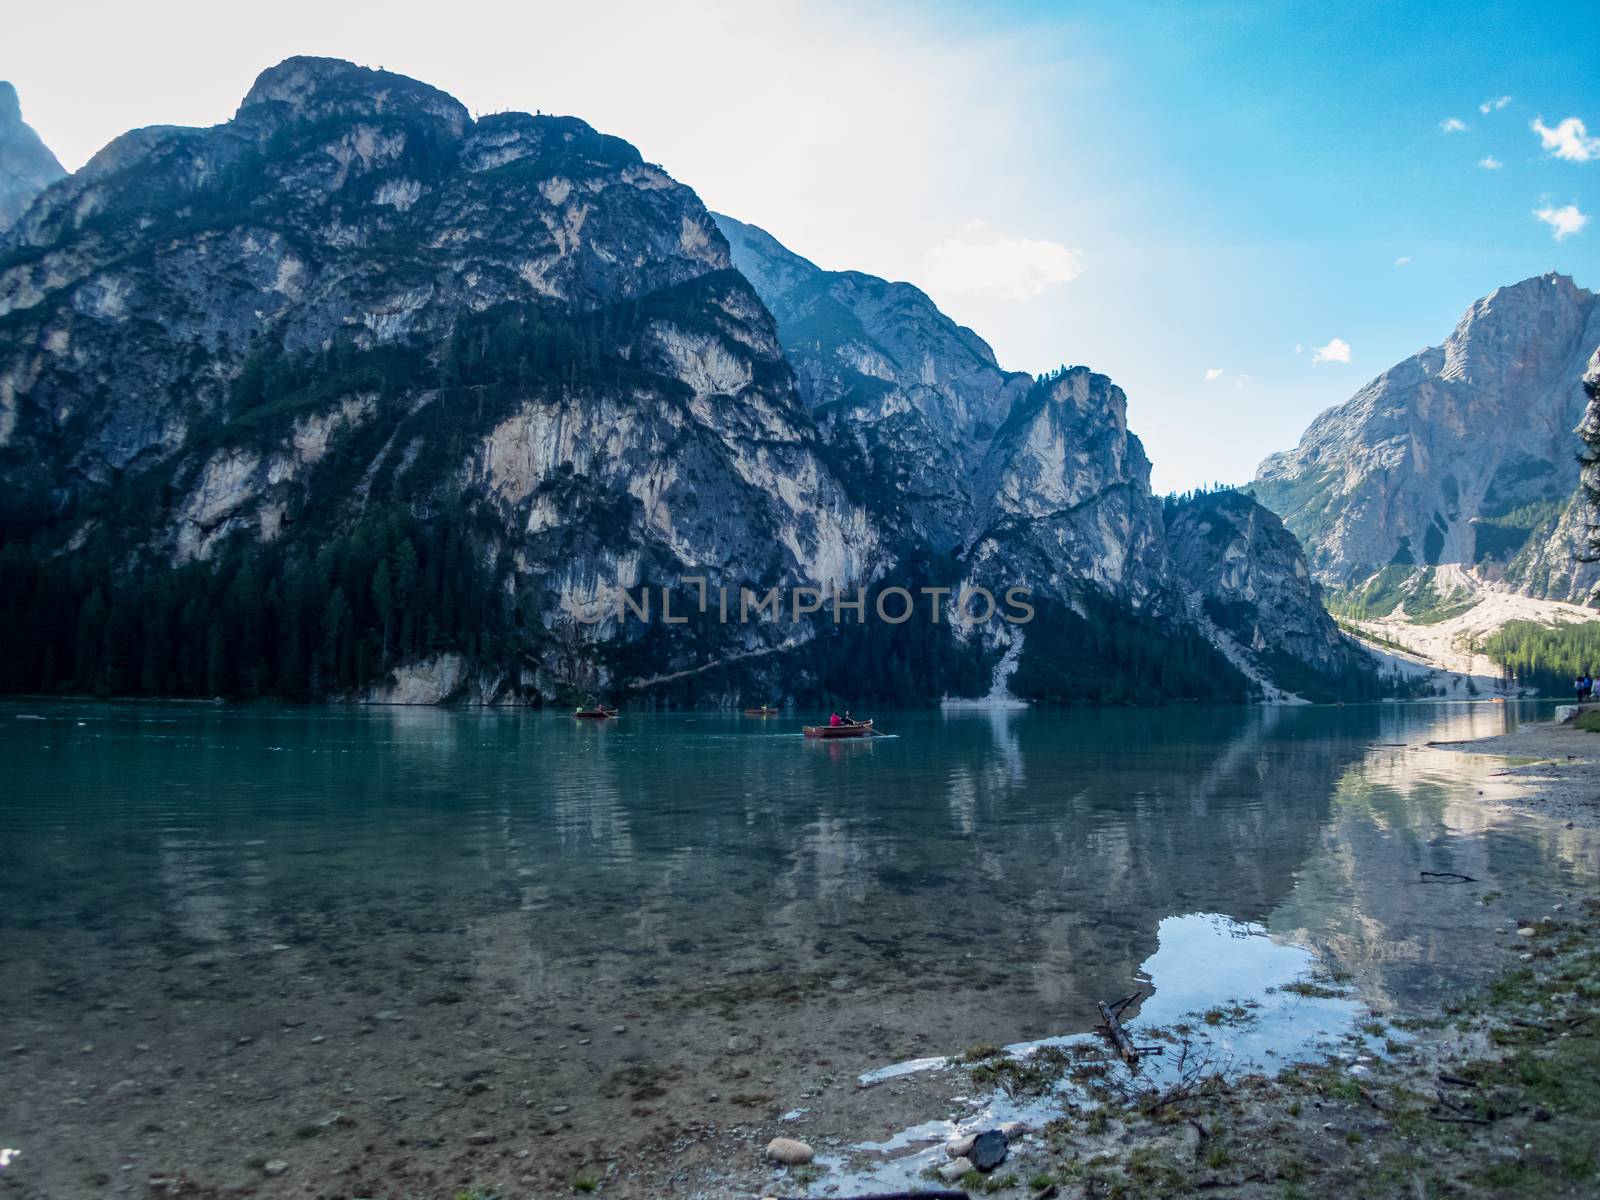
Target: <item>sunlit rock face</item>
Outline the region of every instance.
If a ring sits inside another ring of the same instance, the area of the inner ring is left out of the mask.
[[[1294,450],[1269,457],[1260,468],[1254,490],[1304,542],[1313,571],[1333,588],[1359,585],[1384,568],[1459,567],[1477,580],[1501,582],[1532,595],[1581,600],[1595,580],[1594,570],[1574,562],[1584,523],[1577,503],[1579,442],[1575,432],[1587,404],[1581,377],[1600,343],[1600,299],[1565,276],[1549,274],[1505,287],[1472,304],[1445,343],[1422,351],[1369,382],[1350,401],[1317,417]]]
[[[22,120],[20,103],[14,85],[0,80],[0,239],[41,192],[66,174],[59,161],[30,126]]]

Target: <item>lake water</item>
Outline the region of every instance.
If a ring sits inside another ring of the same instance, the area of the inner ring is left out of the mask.
[[[984,1043],[1020,1043],[1080,1033],[1096,1023],[1095,1002],[1147,988],[1146,1012],[1178,1012],[1275,986],[1315,962],[1352,973],[1358,1004],[1391,1014],[1474,982],[1488,969],[1490,935],[1514,915],[1482,896],[1502,887],[1526,904],[1553,901],[1597,860],[1590,836],[1498,805],[1497,760],[1426,748],[1425,741],[1486,735],[1550,710],[1529,705],[1384,705],[1317,708],[880,714],[883,739],[817,744],[798,737],[799,718],[632,714],[601,726],[545,714],[407,709],[343,710],[10,701],[0,705],[0,1055],[0,1144],[23,1152],[0,1176],[0,1194],[147,1194],[151,1179],[262,1187],[261,1194],[426,1195],[485,1181],[544,1196],[586,1171],[628,1191],[630,1162],[673,1157],[686,1195],[730,1135],[889,1138],[930,1102],[925,1088],[856,1088],[856,1077]],[[1254,1062],[1345,1031],[1356,1005],[1300,1006],[1235,1049]],[[1423,884],[1420,871],[1460,871],[1477,885]]]

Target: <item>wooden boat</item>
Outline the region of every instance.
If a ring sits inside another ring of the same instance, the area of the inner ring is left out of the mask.
[[[756,717],[766,717],[779,715],[780,709],[768,706],[763,707],[747,708],[743,710],[744,715]]]
[[[613,708],[609,709],[603,706],[591,709],[577,709],[574,714],[576,719],[585,720],[602,720],[615,719],[618,715],[618,710]]]
[[[803,727],[803,733],[806,738],[823,739],[848,738],[857,738],[870,736],[874,733],[872,719],[862,722],[838,726],[824,725]]]

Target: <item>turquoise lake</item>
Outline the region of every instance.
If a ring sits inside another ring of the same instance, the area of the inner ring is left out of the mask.
[[[451,1155],[484,1129],[502,1151],[525,1136],[563,1171],[620,1149],[641,1154],[694,1128],[769,1122],[796,1106],[887,1137],[915,1114],[845,1085],[872,1071],[985,1043],[1005,1044],[1082,1033],[1096,1022],[1094,1003],[1146,988],[1148,1005],[1184,1005],[1261,990],[1251,953],[1209,953],[1205,936],[1250,937],[1349,975],[1359,1005],[1389,1013],[1477,982],[1489,966],[1488,942],[1512,917],[1483,896],[1496,887],[1554,902],[1597,861],[1589,835],[1499,804],[1498,760],[1428,747],[1426,742],[1487,735],[1551,711],[1533,704],[875,714],[887,738],[822,745],[797,736],[804,713],[763,720],[716,714],[631,715],[599,726],[552,714],[411,709],[300,709],[21,701],[0,704],[0,946],[0,1014],[8,1072],[32,1085],[0,1095],[0,1143],[24,1150],[6,1183],[55,1196],[179,1175],[221,1186],[252,1177],[251,1154],[286,1154],[358,1183],[364,1154],[451,1179]],[[1475,886],[1424,884],[1422,870],[1468,874]]]

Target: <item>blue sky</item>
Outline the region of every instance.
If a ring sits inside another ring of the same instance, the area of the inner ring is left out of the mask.
[[[758,224],[820,264],[913,280],[989,340],[1006,366],[1039,371],[1062,362],[1087,363],[1123,384],[1161,489],[1248,477],[1263,454],[1292,445],[1311,418],[1405,355],[1444,338],[1468,303],[1498,286],[1554,268],[1600,289],[1600,219],[1600,186],[1600,64],[1594,5],[1174,5],[1014,4],[672,3],[551,4],[456,0],[445,23],[436,3],[404,0],[378,5],[285,0],[271,16],[190,0],[131,6],[93,0],[11,14],[0,74],[17,82],[26,116],[72,168],[122,128],[149,123],[205,124],[227,118],[259,69],[291,53],[334,54],[414,75],[451,91],[476,111],[517,108],[574,113],[631,140],[717,208]]]

